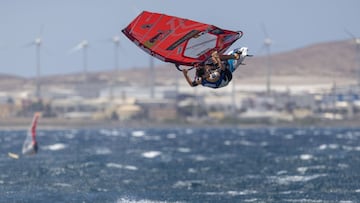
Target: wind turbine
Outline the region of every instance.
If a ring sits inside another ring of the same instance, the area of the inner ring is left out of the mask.
[[[41,63],[40,58],[41,50],[42,42],[43,44],[42,37],[43,27],[41,27],[39,36],[37,37],[32,41],[25,46],[35,46],[36,50],[36,55],[35,53],[36,61],[36,87],[35,94],[37,98],[41,98],[41,88],[40,81]]]
[[[267,54],[267,74],[266,87],[267,95],[269,96],[271,93],[271,77],[272,73],[271,60],[271,46],[273,42],[271,38],[269,36],[264,24],[262,26],[265,37],[264,41],[263,42],[263,46],[266,50]]]
[[[83,76],[85,83],[87,80],[87,51],[89,44],[87,40],[84,40],[82,41],[73,48],[71,49],[70,53],[76,52],[82,50],[83,54]]]
[[[119,53],[120,41],[120,37],[116,35],[112,39],[112,41],[114,45],[114,68],[116,72],[117,75],[119,71]]]
[[[355,53],[356,63],[357,67],[355,69],[359,70],[357,71],[358,76],[357,80],[359,81],[357,81],[359,88],[360,86],[360,37],[357,37],[353,34],[347,30],[344,31],[352,38],[355,43],[356,48]]]
[[[114,73],[112,79],[111,77],[110,88],[109,92],[110,90],[109,96],[110,94],[110,99],[113,99],[114,95],[113,91],[115,82],[116,82],[116,78],[118,77],[119,71],[119,53],[120,41],[120,37],[116,35],[111,38],[111,42],[113,43],[114,47]]]

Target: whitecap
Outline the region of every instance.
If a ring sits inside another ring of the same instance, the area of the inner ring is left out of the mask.
[[[160,201],[149,200],[143,199],[139,200],[127,198],[128,197],[121,197],[123,198],[119,198],[117,201],[117,203],[166,203],[168,202]],[[175,201],[177,202],[173,202],[176,203],[182,203],[178,201]]]
[[[339,168],[344,169],[349,168],[349,165],[348,164],[340,163],[338,165]]]
[[[305,182],[316,179],[323,176],[327,176],[324,174],[317,174],[319,175],[303,176],[298,175],[290,176],[270,177],[270,179],[276,182],[281,185],[287,185],[291,183],[298,182]]]
[[[131,135],[134,137],[143,137],[145,135],[145,131],[133,131]]]
[[[185,188],[190,189],[196,187],[197,187],[204,184],[204,181],[200,180],[186,180],[184,181],[178,181],[171,187],[176,188]]]
[[[338,149],[339,147],[339,145],[337,144],[330,144],[327,146],[331,149]]]
[[[55,144],[42,147],[42,149],[54,151],[62,150],[66,148],[68,146],[65,144],[61,143],[57,143]]]
[[[252,142],[245,140],[241,140],[237,143],[244,146],[255,146],[256,144]]]
[[[260,143],[260,146],[265,147],[269,145],[268,142],[264,141]]]
[[[183,153],[187,153],[191,152],[191,149],[190,148],[179,148],[176,150]]]
[[[188,134],[193,134],[194,133],[193,129],[188,128],[188,129],[185,130],[185,133]]]
[[[129,165],[125,165],[114,163],[108,163],[107,162],[106,167],[110,168],[114,168],[123,169],[130,170],[134,171],[139,169],[135,166]]]
[[[142,153],[142,156],[146,158],[154,158],[161,155],[161,152],[159,151],[150,151]]]
[[[111,130],[105,129],[101,129],[100,132],[100,134],[102,134],[106,136],[119,136],[120,134],[121,133],[117,130]]]
[[[306,135],[307,134],[306,130],[302,130],[300,129],[296,131],[295,134],[298,135]],[[316,133],[315,131],[314,133]]]
[[[259,193],[255,190],[245,190],[241,191],[231,191],[215,192],[206,192],[203,194],[207,195],[212,196],[218,195],[216,196],[241,196],[255,194]]]
[[[288,173],[286,170],[280,170],[282,171],[278,171],[277,174],[278,175],[282,175]]]
[[[231,145],[231,141],[227,140],[225,142],[224,140],[224,145],[230,146]]]
[[[306,167],[299,167],[298,166],[297,171],[303,174],[307,172],[306,171],[310,168]]]
[[[313,155],[309,154],[302,154],[301,156],[300,154],[300,159],[303,160],[308,160],[313,159]]]
[[[125,164],[124,169],[131,170],[133,170],[134,171],[139,169],[135,166],[130,165],[126,165]]]
[[[169,133],[169,135],[168,133],[166,137],[169,139],[175,139],[176,138],[176,134],[174,133]]]
[[[332,150],[337,149],[339,148],[339,145],[337,144],[322,144],[324,145],[320,145],[319,148],[321,150],[330,149],[334,149]]]
[[[235,196],[244,195],[254,194],[258,193],[257,191],[253,190],[245,190],[241,191],[227,191],[227,194],[231,196]]]
[[[306,199],[286,199],[284,200],[288,202],[292,202],[307,203],[321,203],[326,202],[328,201],[322,200]]]
[[[161,137],[159,136],[145,136],[144,139],[148,141],[160,141],[161,139]]]
[[[196,161],[204,161],[208,159],[204,156],[200,155],[196,155],[192,157],[194,158],[193,159]]]
[[[290,134],[288,134],[284,136],[284,138],[290,140],[294,138],[294,135]]]
[[[259,200],[255,198],[251,198],[253,199],[245,199],[244,202],[259,202]]]
[[[327,149],[327,145],[325,144],[320,145],[318,148],[320,149],[318,150],[323,150]]]
[[[64,187],[71,187],[72,185],[65,183],[54,183],[53,186]]]
[[[107,192],[108,190],[109,189],[101,188],[100,188],[95,189],[99,192]]]
[[[102,155],[111,154],[112,152],[110,149],[106,148],[96,148],[95,150],[95,154],[100,155]]]
[[[297,170],[299,173],[305,174],[309,169],[312,170],[310,169],[315,169],[319,170],[322,169],[326,169],[326,166],[324,165],[316,165],[314,166],[302,167],[298,167]]]
[[[123,165],[115,163],[108,163],[107,162],[106,167],[111,168],[117,168],[122,169],[123,167]]]
[[[75,138],[75,134],[71,133],[66,133],[65,136],[67,139],[71,139]]]
[[[193,168],[189,168],[188,171],[188,173],[197,173],[197,170]]]

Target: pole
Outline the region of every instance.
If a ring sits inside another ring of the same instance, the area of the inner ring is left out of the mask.
[[[151,55],[150,57],[150,74],[149,74],[150,76],[149,81],[150,79],[149,83],[150,81],[150,98],[153,99],[154,99],[155,95],[155,79],[156,75],[155,77],[154,66],[154,59]]]
[[[38,43],[36,43],[36,96],[37,98],[41,98],[41,94],[40,79],[40,44],[41,46],[40,42]]]

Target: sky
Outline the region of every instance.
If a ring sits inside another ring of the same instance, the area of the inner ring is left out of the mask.
[[[90,72],[114,70],[114,46],[110,40],[113,36],[119,36],[121,46],[119,54],[120,62],[120,70],[135,68],[147,67],[150,61],[150,56],[140,49],[124,36],[121,32],[140,12],[144,10],[176,16],[215,25],[223,29],[240,30],[244,32],[244,36],[235,43],[233,47],[248,46],[250,54],[257,56],[266,54],[262,48],[265,37],[270,37],[273,41],[271,49],[274,54],[302,48],[316,43],[343,40],[352,38],[344,30],[346,29],[355,36],[360,37],[360,28],[359,24],[360,14],[360,0],[300,0],[233,0],[221,1],[199,0],[65,0],[59,1],[51,0],[0,0],[0,74],[8,74],[26,77],[36,77],[36,51],[35,46],[28,45],[40,36],[42,40],[40,59],[41,75],[68,74],[83,71],[82,51],[70,51],[83,40],[89,41],[87,65]],[[155,59],[155,64],[160,65],[165,63]]]

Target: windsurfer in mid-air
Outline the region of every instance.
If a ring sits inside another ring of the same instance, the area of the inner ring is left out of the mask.
[[[239,59],[247,55],[247,47],[242,47],[244,48],[238,49],[227,55],[219,55],[217,51],[212,52],[211,56],[212,62],[211,64],[200,65],[196,66],[195,80],[192,81],[188,75],[188,69],[183,69],[182,71],[186,80],[190,86],[194,87],[200,85],[207,87],[214,88],[219,88],[227,86],[232,79],[232,74],[240,64],[237,64]]]
[[[29,130],[28,129],[28,133],[23,145],[22,152],[25,155],[32,155],[37,153],[38,149],[38,144],[36,140],[36,129],[38,120],[40,116],[40,113],[35,113],[33,119],[32,123]]]
[[[143,11],[126,27],[122,31],[129,39],[142,49],[152,56],[156,57],[160,60],[174,64],[178,70],[182,71],[186,79],[190,86],[195,86],[200,85],[212,88],[220,88],[228,85],[232,78],[232,74],[248,55],[246,47],[233,50],[226,55],[222,55],[234,42],[243,36],[243,32],[223,29],[212,25],[165,14]],[[179,66],[196,66],[196,77],[194,81],[189,78],[188,73],[189,69],[181,70]]]

